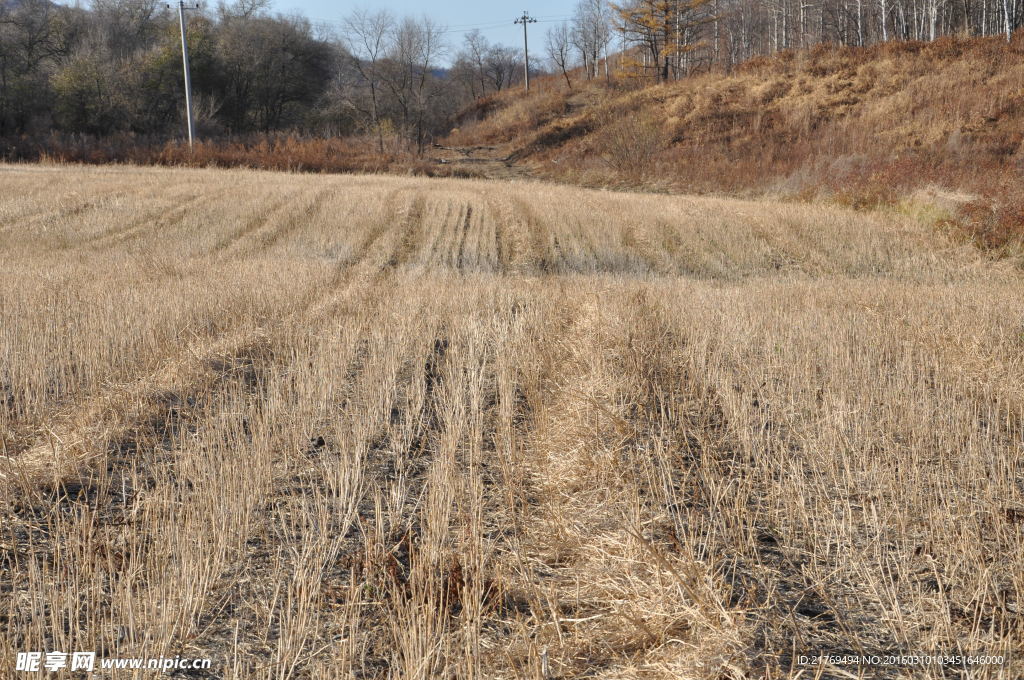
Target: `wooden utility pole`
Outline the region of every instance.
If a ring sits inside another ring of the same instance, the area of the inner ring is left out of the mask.
[[[528,93],[529,89],[529,58],[528,49],[527,26],[528,23],[537,23],[536,19],[529,17],[528,11],[524,11],[522,17],[516,19],[514,24],[523,24],[524,40],[524,49],[525,65],[524,69],[525,75],[525,88]]]

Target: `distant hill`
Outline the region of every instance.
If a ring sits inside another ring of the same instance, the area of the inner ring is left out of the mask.
[[[541,176],[584,184],[740,194],[777,193],[810,197],[824,195],[855,205],[895,204],[919,189],[941,187],[946,196],[990,196],[989,205],[1007,206],[1015,200],[1024,177],[1024,33],[1018,32],[1010,44],[999,38],[943,38],[933,42],[891,42],[860,49],[825,45],[802,51],[791,50],[747,62],[729,74],[712,73],[648,87],[609,87],[593,83],[571,90],[552,77],[527,97],[519,91],[502,92],[463,112],[458,130],[447,143],[455,145],[504,144],[520,163],[529,163]]]

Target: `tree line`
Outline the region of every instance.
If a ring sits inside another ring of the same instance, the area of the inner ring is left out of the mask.
[[[1008,41],[1014,31],[1024,25],[1024,0],[627,0],[620,2],[601,0],[580,0],[572,20],[549,30],[544,45],[553,70],[561,74],[571,86],[570,74],[578,68],[585,78],[622,76],[654,81],[677,79],[698,71],[716,68],[727,70],[748,59],[786,49],[810,47],[821,42],[856,47],[889,40],[931,41],[946,35],[975,36],[1004,35]]]
[[[206,137],[287,131],[334,136],[369,134],[381,145],[410,145],[421,149],[431,136],[442,131],[455,112],[474,98],[517,83],[521,51],[489,44],[480,33],[468,35],[451,68],[445,68],[449,50],[444,29],[428,18],[397,17],[387,12],[355,11],[332,27],[317,26],[302,16],[270,14],[266,0],[238,0],[209,11],[189,11],[187,26],[195,112],[199,133]],[[184,95],[177,11],[156,0],[92,0],[87,7],[62,6],[46,0],[0,0],[0,137],[47,134],[52,131],[100,136],[122,133],[171,137],[181,135]]]
[[[214,136],[292,131],[326,136],[365,135],[382,152],[397,146],[421,151],[432,138],[445,132],[456,113],[473,100],[522,84],[524,58],[521,48],[490,43],[479,30],[462,35],[453,47],[447,30],[428,17],[400,17],[383,10],[356,10],[329,26],[316,25],[300,15],[271,14],[267,0],[235,0],[212,9],[189,12],[187,28],[197,124],[201,135]],[[577,79],[663,81],[714,68],[729,69],[750,57],[826,42],[853,46],[888,40],[931,40],[946,34],[1008,36],[1024,22],[1024,0],[599,0],[579,0],[570,20],[551,27],[538,43],[546,59],[542,67],[572,87]],[[183,85],[177,15],[160,0],[91,0],[87,7],[58,5],[49,0],[0,0],[0,137],[70,133],[100,136],[122,133],[168,138],[180,136],[183,125]]]
[[[157,0],[93,0],[88,8],[61,6],[45,0],[7,0],[0,12],[0,135],[36,134],[49,130],[104,135],[119,132],[160,134],[181,130],[183,89],[177,16]],[[315,36],[308,21],[298,17],[270,17],[262,14],[260,5],[245,1],[208,13],[189,17],[188,34],[198,121],[206,133],[268,131],[296,125],[317,124],[318,107],[337,68],[339,53],[330,43]]]

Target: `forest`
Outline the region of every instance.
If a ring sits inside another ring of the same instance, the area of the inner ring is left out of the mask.
[[[383,10],[359,9],[328,23],[273,12],[268,0],[238,0],[186,12],[197,129],[203,138],[232,138],[280,133],[329,138],[358,136],[380,152],[422,153],[428,142],[447,133],[459,113],[479,98],[523,84],[523,49],[490,42],[479,30],[458,34],[427,17],[400,17]],[[596,0],[580,0],[571,18],[534,27],[531,69],[556,76],[570,89],[578,79],[602,79],[623,88],[718,71],[727,73],[749,58],[824,43],[859,46],[885,41],[933,40],[941,36],[1009,35],[1024,22],[1024,0],[633,0],[619,4]],[[58,5],[48,0],[0,0],[0,141],[0,155],[15,140],[43,140],[57,136],[96,139],[125,134],[138,144],[180,139],[184,129],[184,98],[177,10],[155,0],[92,0],[83,6]]]

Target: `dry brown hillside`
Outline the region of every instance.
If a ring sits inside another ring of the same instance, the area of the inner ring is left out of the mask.
[[[823,45],[752,60],[730,74],[711,73],[668,84],[637,89],[591,85],[571,91],[553,80],[528,98],[514,92],[477,104],[450,138],[453,145],[506,144],[513,158],[529,164],[542,176],[585,185],[637,186],[686,192],[771,193],[803,197],[827,197],[859,207],[894,204],[924,189],[941,198],[939,207],[956,214],[984,245],[999,246],[1018,239],[1024,219],[1022,175],[1024,160],[1024,35],[1018,33],[1010,44],[996,38],[944,39],[933,42],[892,42],[863,49]]]

